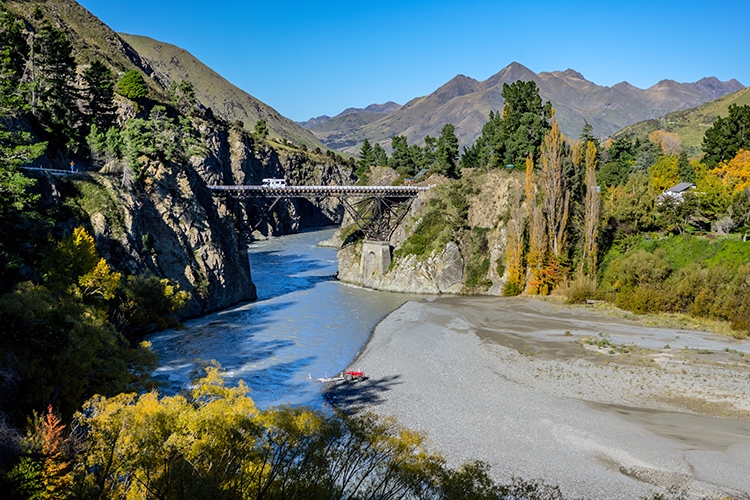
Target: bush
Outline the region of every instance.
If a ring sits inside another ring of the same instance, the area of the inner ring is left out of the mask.
[[[118,92],[125,97],[133,101],[146,97],[148,89],[143,78],[139,72],[135,70],[129,70],[119,79],[117,86]]]

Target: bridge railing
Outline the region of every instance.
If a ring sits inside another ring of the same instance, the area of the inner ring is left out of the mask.
[[[369,196],[400,197],[407,198],[416,196],[421,192],[429,190],[433,186],[346,186],[342,185],[324,186],[291,186],[277,187],[250,185],[213,185],[208,188],[216,194],[223,194],[244,197],[314,197],[337,196]]]

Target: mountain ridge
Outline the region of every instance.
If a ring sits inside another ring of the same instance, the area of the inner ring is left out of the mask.
[[[691,108],[745,87],[735,79],[723,82],[714,77],[706,77],[691,83],[680,83],[666,78],[646,89],[640,89],[625,81],[609,87],[599,85],[586,79],[581,73],[571,68],[561,71],[535,73],[518,62],[513,62],[482,82],[464,75],[457,75],[430,94],[412,99],[399,109],[376,120],[361,125],[343,121],[340,127],[314,125],[309,128],[329,147],[356,155],[365,138],[389,148],[392,135],[406,135],[410,143],[421,143],[425,135],[438,136],[444,123],[452,123],[456,128],[456,135],[461,145],[469,145],[478,137],[491,109],[502,110],[502,85],[520,80],[535,82],[544,101],[551,101],[562,130],[566,135],[577,137],[587,122],[592,126],[594,135],[601,137],[609,136],[628,125],[672,111]]]
[[[175,45],[153,39],[145,36],[119,33],[119,36],[129,43],[150,65],[159,79],[168,85],[172,82],[186,80],[194,84],[197,100],[210,109],[218,116],[229,122],[241,121],[248,130],[252,129],[258,119],[265,120],[272,135],[312,148],[325,146],[312,133],[248,93],[232,84],[189,52]]]

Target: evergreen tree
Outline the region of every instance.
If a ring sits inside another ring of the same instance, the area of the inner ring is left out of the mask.
[[[47,143],[32,143],[31,134],[24,132],[9,132],[0,123],[0,215],[5,217],[10,210],[21,210],[36,198],[26,190],[36,182],[22,174],[19,169],[32,162],[43,154]]]
[[[375,165],[375,157],[373,148],[369,140],[366,138],[361,147],[356,175],[360,177],[367,172],[370,166]]]
[[[13,15],[5,10],[0,3],[0,115],[15,115],[23,113],[27,106],[19,88],[29,52],[29,46],[23,34],[23,24]]]
[[[97,60],[88,68],[83,72],[83,79],[85,84],[84,99],[84,109],[89,118],[89,124],[95,124],[102,132],[107,130],[113,125],[115,117],[114,90],[114,86],[113,75],[109,68],[101,62]]]
[[[715,168],[720,162],[732,160],[740,149],[750,150],[750,105],[737,106],[736,104],[730,104],[728,116],[724,118],[719,117],[705,133],[702,147],[705,154],[704,161],[709,168]]]
[[[436,154],[438,147],[438,139],[434,138],[427,134],[424,138],[425,145],[422,152],[422,163],[420,166],[421,168],[432,169],[436,161]]]
[[[386,152],[382,146],[378,143],[373,144],[373,154],[375,161],[374,165],[381,166],[388,166],[388,157]]]
[[[129,70],[118,80],[117,87],[117,91],[123,96],[133,101],[137,101],[146,97],[148,89],[142,76],[137,70]]]
[[[75,151],[80,144],[81,138],[77,130],[81,115],[76,103],[79,93],[75,86],[76,66],[72,53],[72,46],[63,32],[55,28],[47,21],[40,30],[37,38],[35,50],[38,56],[36,85],[38,100],[38,104],[35,110],[42,124],[60,146],[69,151]]]
[[[503,83],[503,91],[504,105],[502,115],[502,123],[498,135],[498,142],[495,147],[495,153],[504,164],[523,165],[527,156],[531,155],[535,158],[539,157],[540,148],[545,134],[550,128],[550,120],[552,116],[552,107],[550,102],[543,103],[536,85],[533,81],[518,81],[511,84]]]
[[[684,150],[679,153],[678,159],[678,164],[679,178],[681,182],[695,183],[695,171],[693,167],[690,163],[688,159],[687,152]]]
[[[414,175],[415,173],[414,162],[408,146],[406,136],[400,136],[396,135],[391,138],[392,142],[392,154],[389,163],[389,165],[403,175]]]
[[[265,139],[269,136],[269,131],[267,126],[267,122],[263,119],[257,119],[254,129],[254,134],[257,138],[261,139]]]
[[[435,155],[436,160],[435,165],[435,170],[440,173],[452,178],[458,178],[458,172],[459,148],[458,140],[454,134],[455,129],[452,124],[445,124],[441,131],[441,134],[437,142],[437,149]]]
[[[188,115],[193,114],[196,108],[198,102],[195,93],[195,88],[192,82],[183,79],[179,84],[175,81],[171,81],[168,91],[172,105],[182,113]]]

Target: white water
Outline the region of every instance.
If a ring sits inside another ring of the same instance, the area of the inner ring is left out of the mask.
[[[309,373],[313,378],[335,375],[352,363],[369,338],[371,331],[380,320],[406,301],[418,296],[374,291],[342,284],[333,278],[337,270],[336,249],[316,247],[317,242],[329,238],[334,229],[309,232],[255,243],[249,248],[252,276],[258,292],[257,301],[187,322],[185,330],[171,330],[155,334],[148,338],[159,357],[159,366],[153,375],[162,385],[162,393],[175,393],[189,385],[191,372],[204,361],[217,360],[226,371],[229,384],[242,379],[252,390],[251,396],[260,407],[284,404],[322,406],[321,385],[307,379]]]

